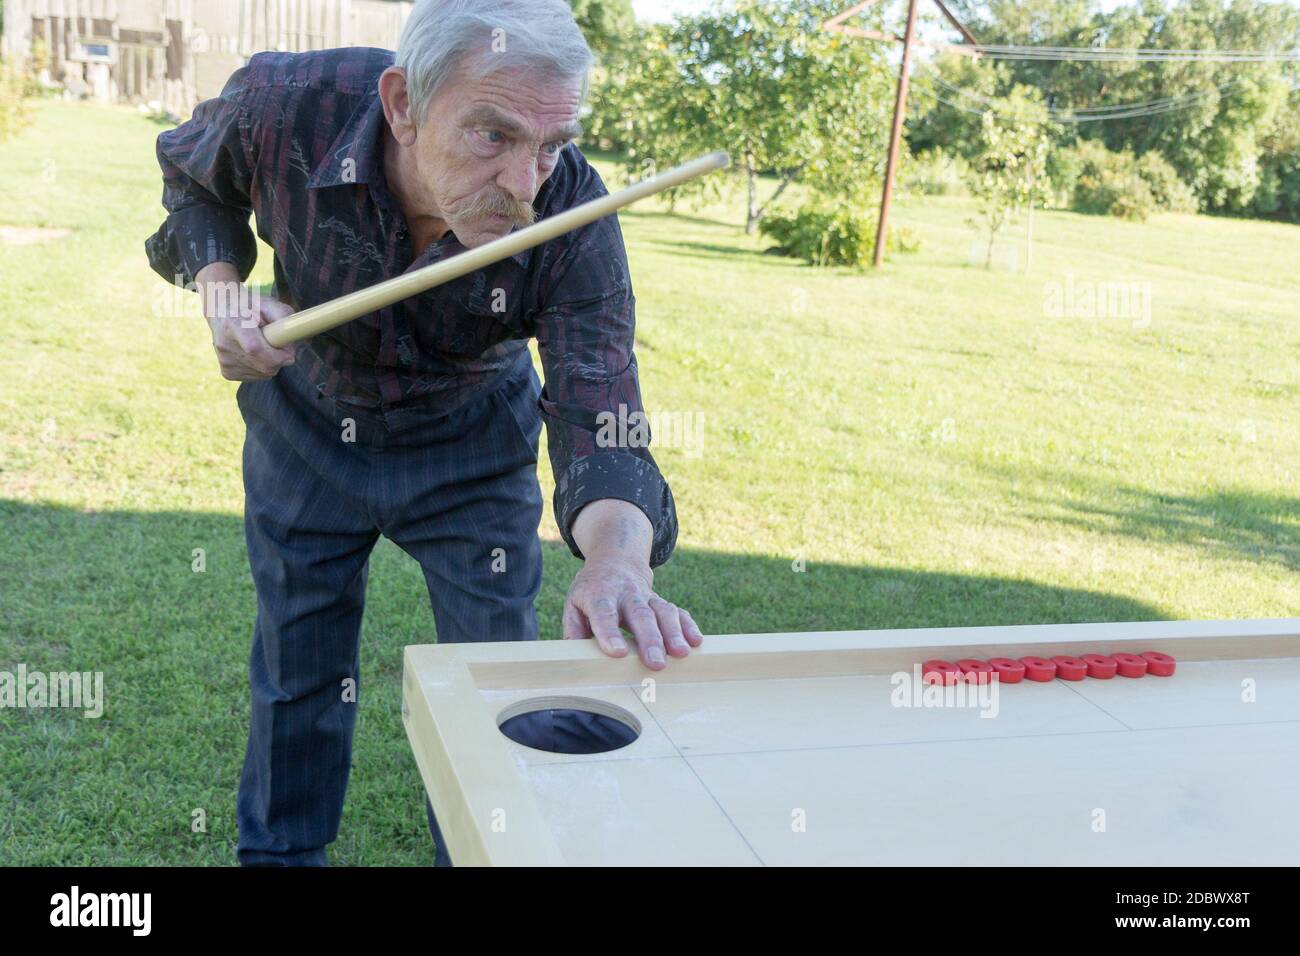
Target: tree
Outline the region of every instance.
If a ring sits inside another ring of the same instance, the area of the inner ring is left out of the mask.
[[[575,18],[593,52],[600,62],[604,62],[620,44],[632,37],[635,27],[635,17],[631,0],[569,0]]]
[[[1052,132],[1045,110],[1030,90],[1022,87],[992,109],[982,114],[978,149],[972,157],[968,178],[968,187],[976,200],[978,216],[970,220],[970,224],[986,233],[988,238],[985,268],[991,268],[995,238],[1002,228],[1010,222],[1019,208],[1028,207],[1031,218],[1027,270],[1032,260],[1032,213],[1034,205],[1043,201],[1048,195],[1047,163],[1051,148]]]
[[[1227,211],[1245,209],[1259,185],[1257,159],[1262,149],[1261,140],[1275,126],[1289,86],[1280,63],[1242,63],[1175,62],[1140,64],[1117,73],[1106,96],[1113,102],[1141,102],[1163,97],[1189,96],[1185,108],[1101,124],[1091,135],[1098,136],[1114,151],[1130,147],[1139,156],[1154,149],[1164,155],[1193,188],[1205,209]],[[1226,7],[1217,0],[1192,0],[1171,6],[1151,0],[1141,12],[1116,10],[1111,18],[1126,31],[1125,45],[1173,49],[1292,49],[1300,38],[1300,22],[1294,9],[1257,3],[1236,3]]]
[[[1292,91],[1287,108],[1283,110],[1278,124],[1262,141],[1263,150],[1260,160],[1260,186],[1252,200],[1249,212],[1261,216],[1300,221],[1300,86]]]
[[[906,138],[910,151],[916,154],[938,152],[970,159],[982,149],[981,105],[1014,86],[1008,66],[997,61],[976,61],[971,57],[954,53],[938,55],[931,64],[917,67],[911,80]],[[962,91],[958,95],[943,86],[943,82]]]
[[[644,35],[624,74],[601,95],[608,97],[600,112],[607,114],[616,102],[629,123],[620,133],[636,162],[649,159],[661,167],[676,158],[717,149],[729,151],[746,181],[746,232],[753,233],[773,203],[797,180],[845,196],[866,180],[879,180],[883,170],[892,81],[881,46],[824,32],[820,24],[842,8],[842,0],[742,0],[700,16],[684,17]],[[759,176],[767,172],[779,178],[776,192],[766,203],[759,200]]]
[[[1060,143],[1097,139],[1113,152],[1160,153],[1194,190],[1203,209],[1230,212],[1249,211],[1255,192],[1266,185],[1265,158],[1276,139],[1272,132],[1287,123],[1286,95],[1295,78],[1294,67],[1280,62],[1136,61],[1055,62],[1043,60],[1017,60],[996,64],[959,64],[948,58],[935,64],[939,80],[975,96],[941,88],[944,98],[967,107],[978,106],[978,97],[1002,95],[1018,84],[1040,89],[1049,108],[1062,111],[1109,105],[1162,102],[1175,108],[1138,110],[1126,117],[1063,126]],[[1104,12],[1087,0],[990,0],[971,27],[983,43],[1073,47],[1290,50],[1300,46],[1300,11],[1293,5],[1242,0],[1143,1]],[[921,115],[909,126],[909,137],[917,150],[974,140],[978,123],[932,97],[923,97]]]

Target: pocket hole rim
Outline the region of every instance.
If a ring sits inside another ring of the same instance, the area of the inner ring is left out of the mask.
[[[505,706],[496,714],[496,727],[506,740],[528,751],[566,756],[594,756],[626,750],[640,741],[644,731],[644,726],[639,718],[628,709],[610,701],[597,698],[572,695],[545,695],[515,701]],[[586,754],[570,753],[533,747],[514,739],[502,729],[504,724],[513,719],[535,713],[554,710],[568,710],[581,712],[615,721],[630,730],[635,736],[631,741],[618,747]]]

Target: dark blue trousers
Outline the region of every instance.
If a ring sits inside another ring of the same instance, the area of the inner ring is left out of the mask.
[[[242,864],[325,865],[327,844],[336,840],[349,773],[360,676],[359,647],[369,556],[381,533],[412,555],[424,571],[439,642],[537,639],[534,599],[541,587],[542,563],[538,529],[543,506],[536,471],[541,420],[538,405],[541,384],[525,349],[517,363],[471,402],[447,414],[436,414],[426,401],[368,411],[324,397],[290,365],[268,381],[241,383],[236,396],[247,428],[243,455],[246,541],[258,601],[250,662],[251,726],[238,796],[238,859]],[[428,810],[441,864],[449,861],[430,807]]]

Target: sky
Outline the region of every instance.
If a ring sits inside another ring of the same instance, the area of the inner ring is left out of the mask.
[[[694,13],[706,9],[709,5],[708,0],[633,0],[633,7],[638,19],[660,22],[671,20],[674,15]]]

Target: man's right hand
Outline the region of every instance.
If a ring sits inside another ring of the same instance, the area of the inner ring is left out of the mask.
[[[274,348],[266,339],[261,327],[293,313],[294,309],[285,303],[258,294],[243,284],[234,265],[227,262],[215,262],[201,269],[195,277],[195,284],[202,299],[202,307],[210,328],[222,375],[231,381],[258,381],[272,378],[281,368],[294,362],[294,350],[290,348]]]

